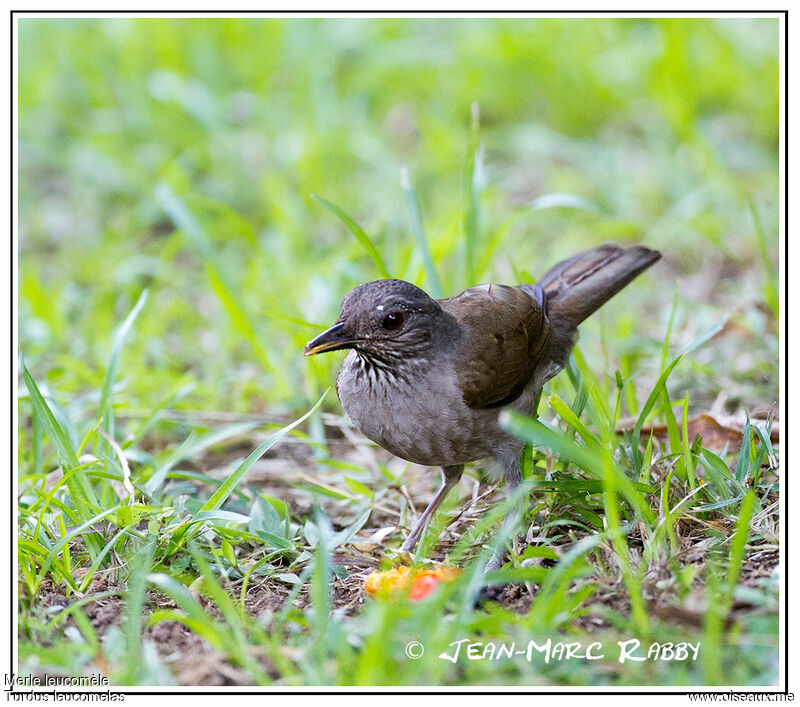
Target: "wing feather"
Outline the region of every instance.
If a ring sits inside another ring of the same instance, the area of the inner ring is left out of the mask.
[[[543,290],[537,285],[529,285],[524,288],[495,285],[482,285],[468,289],[455,297],[440,302],[444,310],[453,316],[463,328],[462,343],[456,357],[458,384],[463,393],[465,403],[472,408],[502,407],[519,397],[532,378],[537,364],[545,347],[549,325],[545,312]]]

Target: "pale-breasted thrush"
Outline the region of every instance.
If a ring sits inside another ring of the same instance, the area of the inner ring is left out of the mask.
[[[537,283],[512,287],[492,284],[473,287],[449,299],[435,300],[413,284],[392,278],[359,285],[345,295],[337,323],[305,346],[304,355],[350,348],[337,378],[337,392],[343,408],[358,429],[367,437],[402,459],[423,465],[442,467],[442,485],[400,548],[412,550],[429,518],[460,477],[465,463],[492,457],[504,474],[509,493],[521,482],[521,441],[498,425],[499,413],[506,407],[531,415],[543,384],[564,368],[576,339],[578,325],[659,258],[661,253],[642,246],[625,248],[606,244],[567,259],[549,270]],[[499,567],[500,556],[494,555],[487,569]]]

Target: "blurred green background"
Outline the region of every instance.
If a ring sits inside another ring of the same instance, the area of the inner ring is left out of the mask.
[[[19,343],[24,359],[75,454],[100,454],[86,464],[105,516],[118,504],[127,510],[122,468],[99,434],[118,440],[159,547],[150,567],[186,587],[214,574],[195,556],[170,557],[166,543],[233,467],[268,436],[261,423],[296,419],[332,384],[341,354],[303,359],[303,344],[335,320],[343,293],[382,274],[365,247],[314,193],[343,209],[367,233],[389,274],[434,289],[414,223],[417,208],[444,295],[487,280],[511,284],[540,276],[559,259],[607,241],[640,242],[663,251],[663,259],[581,327],[580,350],[613,404],[617,381],[627,380],[614,421],[657,414],[640,406],[668,361],[688,346],[691,350],[669,378],[668,396],[680,421],[710,409],[765,419],[775,412],[778,390],[778,19],[305,18],[295,19],[55,19],[19,18]],[[122,684],[172,681],[138,642],[146,569],[136,534],[120,534],[113,556],[92,562],[77,538],[64,547],[65,524],[93,517],[60,482],[54,442],[20,383],[20,625],[26,669],[103,670]],[[731,538],[742,516],[741,551],[751,517],[741,512],[748,447],[736,462],[736,441],[719,464],[735,464],[741,495],[706,488],[712,521],[681,516],[684,546],[656,545],[648,577],[703,623],[703,664],[654,666],[653,671],[563,667],[543,678],[523,671],[508,678],[523,684],[724,684],[769,684],[777,680],[777,481],[759,485],[765,509],[751,530],[752,562],[743,567]],[[238,685],[280,678],[294,684],[452,684],[505,680],[478,663],[458,675],[443,665],[394,659],[407,633],[424,641],[452,624],[444,598],[408,615],[375,602],[353,617],[330,613],[323,592],[312,601],[317,620],[286,603],[289,629],[246,642],[226,622],[218,625],[230,661],[247,668]],[[316,544],[310,506],[322,496],[339,529],[385,502],[405,509],[396,477],[360,465],[314,414],[297,440],[306,456],[282,446],[276,469],[241,484],[226,509],[252,515],[267,496],[285,511],[286,557],[262,567],[268,595],[292,572],[307,572]],[[565,627],[583,609],[565,564],[556,565],[559,589],[538,595],[531,614],[468,612],[470,629],[530,637],[534,629]],[[52,614],[76,586],[102,598],[106,580],[132,567],[125,649],[96,614],[80,623],[84,640]],[[204,550],[227,581],[266,562],[275,547],[234,535],[235,521],[215,524]],[[683,447],[663,444],[652,475],[660,490],[646,499],[659,514],[685,503],[688,490],[662,474],[693,442],[684,429]],[[250,643],[296,661],[266,676],[247,662]],[[756,606],[733,633],[723,635],[722,622],[735,590]],[[634,626],[625,603],[606,607],[594,604],[626,638]],[[606,587],[615,562],[597,561],[589,588]],[[181,673],[193,662],[166,646],[178,682],[201,680]],[[720,594],[716,554],[731,549],[726,594]],[[147,288],[149,294],[126,338],[118,328]],[[576,397],[565,374],[547,385],[567,401]],[[570,524],[575,509],[557,493],[548,502]],[[357,651],[331,625],[381,649]],[[241,625],[258,637],[263,615],[244,617]],[[230,444],[233,422],[251,435]],[[760,477],[764,447],[749,456]],[[340,654],[332,669],[322,637]],[[229,441],[219,453],[199,453],[216,442]],[[599,533],[608,520],[592,512]],[[332,393],[324,406],[339,411]]]
[[[777,259],[778,21],[766,19],[165,19],[21,19],[19,23],[19,342],[32,372],[66,395],[100,388],[112,332],[147,286],[151,296],[123,353],[120,406],[146,409],[187,376],[200,384],[179,406],[240,411],[304,410],[331,381],[338,357],[301,358],[302,344],[335,318],[342,294],[358,283],[380,276],[364,249],[337,219],[309,197],[317,192],[349,213],[370,235],[391,274],[428,286],[412,233],[399,171],[407,164],[443,289],[448,296],[469,285],[464,250],[465,166],[473,135],[472,104],[479,106],[480,122],[475,184],[479,197],[474,281],[512,282],[524,273],[539,276],[557,259],[608,240],[637,240],[664,251],[665,260],[636,290],[658,294],[642,313],[633,302],[608,305],[621,330],[662,337],[676,281],[693,317],[687,339],[727,311],[744,312],[757,335],[771,326],[750,305],[770,301]],[[775,361],[752,356],[741,364],[769,398],[776,389]]]

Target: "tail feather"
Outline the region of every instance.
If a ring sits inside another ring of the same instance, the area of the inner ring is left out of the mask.
[[[549,270],[538,282],[545,291],[548,315],[551,320],[565,319],[575,327],[594,312],[661,257],[660,252],[641,246],[625,248],[614,245],[604,245],[577,255],[558,264]]]

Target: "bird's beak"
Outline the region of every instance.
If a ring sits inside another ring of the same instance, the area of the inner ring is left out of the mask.
[[[343,333],[344,323],[338,323],[333,326],[322,333],[307,344],[303,352],[305,356],[314,355],[320,353],[350,348],[359,340]]]

